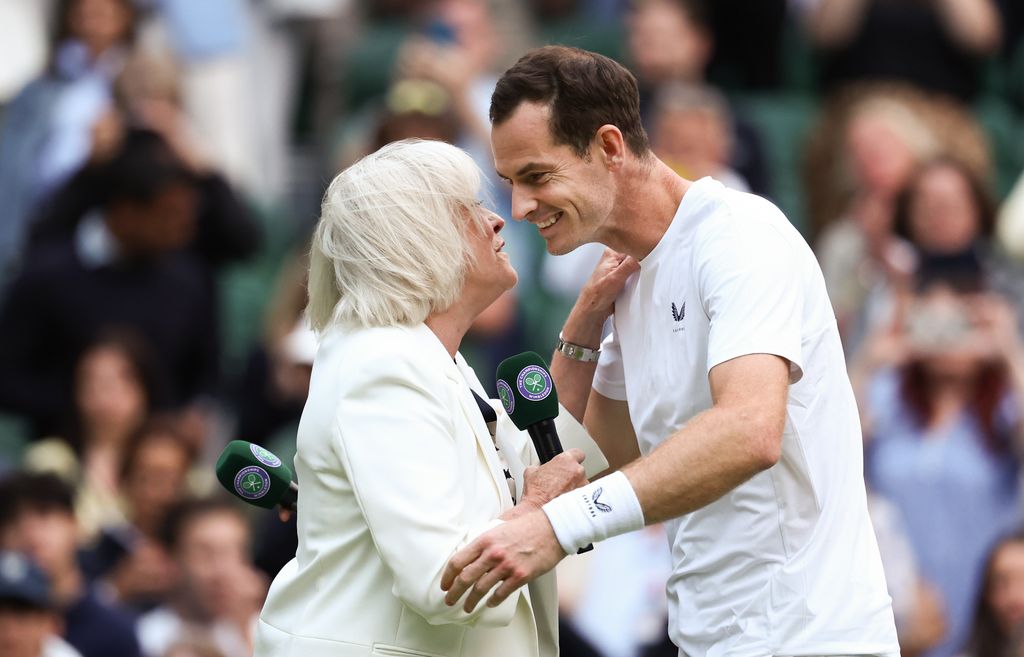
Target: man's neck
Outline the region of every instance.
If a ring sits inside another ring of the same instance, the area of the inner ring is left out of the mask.
[[[625,173],[618,198],[600,241],[615,250],[641,260],[655,248],[670,226],[685,193],[693,183],[679,176],[662,161],[651,155],[651,163],[635,161]]]

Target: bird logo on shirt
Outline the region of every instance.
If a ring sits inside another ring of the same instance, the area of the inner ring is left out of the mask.
[[[673,319],[677,322],[681,322],[685,317],[686,303],[684,301],[679,309],[674,302],[671,304],[671,308]]]

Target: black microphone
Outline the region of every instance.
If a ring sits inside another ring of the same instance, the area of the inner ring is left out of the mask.
[[[527,431],[542,463],[546,463],[564,451],[558,436],[554,420],[559,412],[557,394],[552,378],[544,360],[534,352],[525,352],[505,359],[499,364],[496,373],[498,395],[506,412],[517,428]],[[593,549],[592,544],[580,549],[579,554]]]

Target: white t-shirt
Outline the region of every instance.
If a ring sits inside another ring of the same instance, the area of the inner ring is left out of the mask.
[[[707,177],[691,185],[666,233],[616,300],[613,333],[604,341],[593,388],[606,397],[627,401],[641,451],[646,455],[696,415],[712,406],[708,372],[719,363],[747,354],[778,354],[790,362],[791,378],[780,462],[703,508],[666,523],[675,565],[668,586],[670,636],[684,654],[692,657],[855,654],[899,654],[895,628],[876,541],[868,516],[862,470],[862,446],[859,419],[836,325],[819,266],[807,244],[776,207],[760,197],[731,190]]]

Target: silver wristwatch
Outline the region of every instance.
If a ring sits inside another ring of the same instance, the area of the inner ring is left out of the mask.
[[[600,354],[600,349],[593,349],[565,341],[560,333],[555,350],[568,359],[583,362],[597,362]]]

